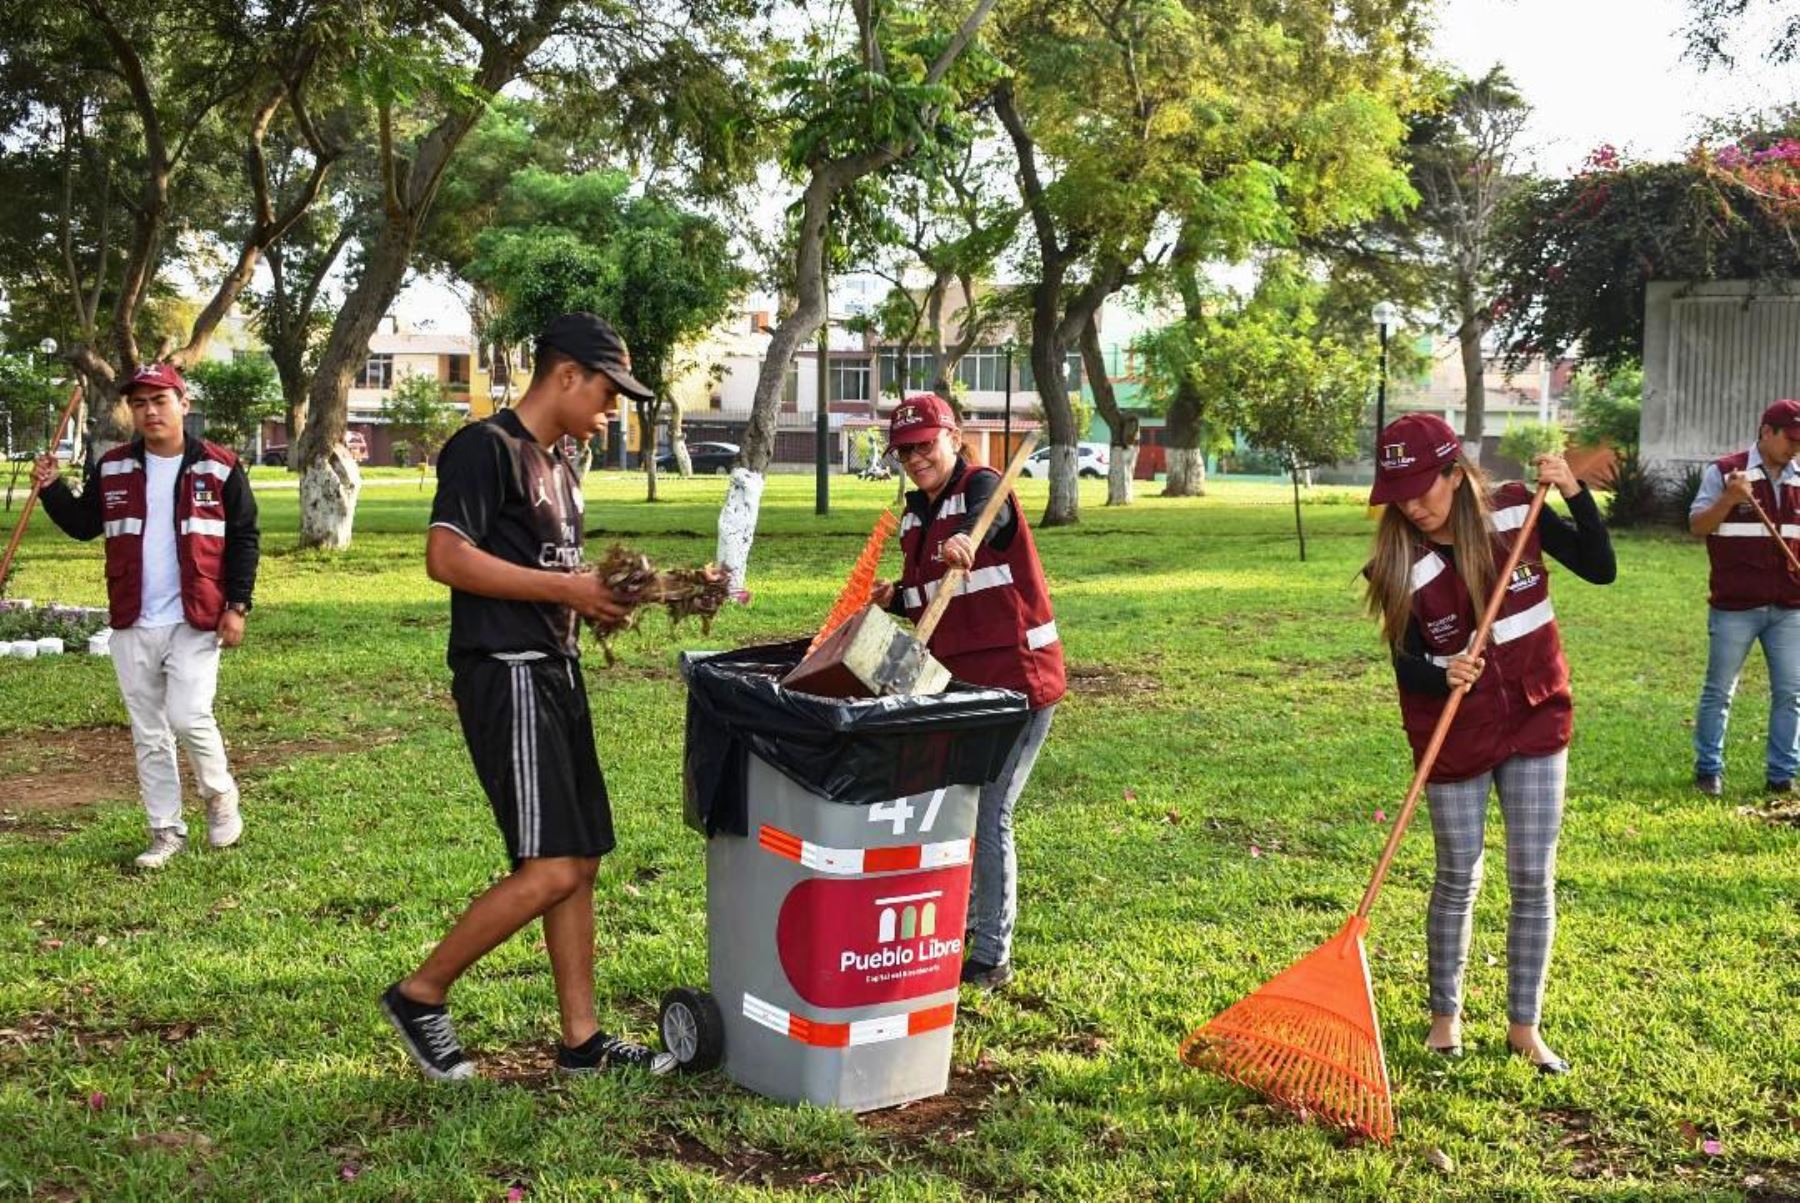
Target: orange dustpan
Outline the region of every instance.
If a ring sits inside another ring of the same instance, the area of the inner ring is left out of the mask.
[[[1181,1046],[1181,1058],[1188,1064],[1215,1072],[1287,1105],[1315,1113],[1327,1122],[1389,1144],[1395,1131],[1390,1088],[1363,942],[1369,915],[1467,688],[1451,693],[1416,770],[1407,796],[1359,905],[1335,936],[1189,1036]],[[1544,503],[1549,485],[1538,487],[1504,568],[1500,571],[1469,649],[1477,656],[1484,649],[1508,585]]]

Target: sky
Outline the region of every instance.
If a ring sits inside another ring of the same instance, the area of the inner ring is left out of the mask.
[[[1594,147],[1607,143],[1638,158],[1665,159],[1683,154],[1706,119],[1731,116],[1782,100],[1800,100],[1800,67],[1776,67],[1761,61],[1753,48],[1770,27],[1768,17],[1757,19],[1740,34],[1740,60],[1733,68],[1704,71],[1684,57],[1683,29],[1688,20],[1688,0],[1441,0],[1433,47],[1435,58],[1468,74],[1481,75],[1497,63],[1503,66],[1535,110],[1524,137],[1523,162],[1544,174],[1572,173]],[[468,330],[467,318],[452,293],[428,280],[410,286],[395,305],[402,323],[444,330]]]

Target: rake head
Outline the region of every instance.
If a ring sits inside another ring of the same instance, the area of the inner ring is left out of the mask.
[[[1190,1035],[1182,1044],[1181,1057],[1187,1064],[1214,1072],[1289,1106],[1307,1110],[1336,1127],[1363,1134],[1386,1145],[1395,1134],[1391,1096],[1362,939],[1367,920],[1354,914],[1333,938]]]
[[[816,651],[835,630],[856,614],[870,601],[885,542],[899,528],[899,520],[892,510],[884,510],[879,516],[850,574],[820,629],[809,646],[808,653]]]

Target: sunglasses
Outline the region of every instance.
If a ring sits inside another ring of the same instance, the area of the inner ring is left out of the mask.
[[[928,456],[936,443],[930,441],[898,445],[890,447],[890,451],[898,460],[903,461],[915,458],[924,458]]]

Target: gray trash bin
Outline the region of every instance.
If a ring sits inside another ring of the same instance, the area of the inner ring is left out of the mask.
[[[979,787],[997,775],[1026,718],[1026,700],[1018,693],[954,684],[948,693],[926,697],[844,701],[786,692],[776,682],[804,653],[804,642],[682,660],[689,691],[685,784],[687,822],[707,835],[709,990],[676,989],[663,1000],[664,1045],[689,1069],[722,1065],[730,1079],[768,1097],[864,1111],[935,1095],[947,1089]]]

